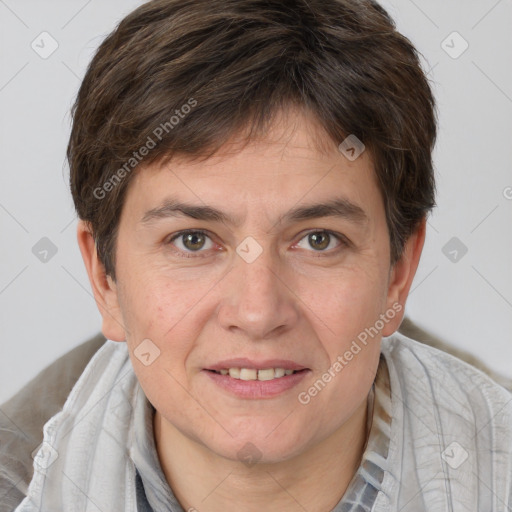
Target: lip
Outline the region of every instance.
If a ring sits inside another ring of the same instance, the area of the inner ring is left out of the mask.
[[[228,375],[222,375],[205,369],[200,371],[210,378],[213,383],[230,394],[242,399],[266,399],[275,397],[284,393],[297,386],[305,377],[311,373],[311,370],[303,368],[300,372],[267,381],[252,380],[246,381],[239,379],[233,378]],[[229,366],[232,368],[236,366]],[[246,368],[248,366],[241,366]]]
[[[281,368],[288,370],[292,370],[299,371],[307,368],[306,367],[290,360],[278,359],[254,360],[246,358],[234,358],[221,361],[205,368],[205,370],[214,370],[218,371],[222,369],[237,368],[258,369]]]

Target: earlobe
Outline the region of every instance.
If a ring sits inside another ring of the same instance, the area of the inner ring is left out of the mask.
[[[417,269],[424,244],[426,231],[426,218],[423,218],[415,232],[410,236],[405,245],[401,257],[395,264],[391,270],[386,303],[386,310],[389,311],[399,312],[387,323],[382,332],[383,336],[388,336],[395,332],[399,327],[404,315],[406,301]]]
[[[126,331],[124,327],[118,297],[118,289],[114,280],[106,274],[104,264],[99,260],[95,241],[90,226],[87,222],[80,220],[77,229],[77,239],[89,279],[96,303],[102,317],[102,332],[106,338],[115,341],[125,341],[126,337]]]

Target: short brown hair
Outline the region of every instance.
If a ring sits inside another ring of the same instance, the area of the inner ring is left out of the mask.
[[[133,155],[145,146],[144,166],[179,154],[193,159],[212,156],[223,144],[239,133],[247,133],[247,140],[265,131],[277,112],[293,105],[312,113],[336,146],[350,133],[361,139],[370,152],[384,202],[389,232],[392,264],[399,259],[405,242],[435,203],[435,187],[431,155],[436,135],[435,101],[413,44],[398,32],[386,11],[373,0],[197,0],[152,0],[126,16],[100,46],[88,68],[72,110],[73,124],[67,152],[72,194],[79,217],[89,222],[97,244],[98,255],[108,274],[115,278],[115,241],[125,195],[139,161]]]

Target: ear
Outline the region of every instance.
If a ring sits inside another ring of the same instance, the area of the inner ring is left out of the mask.
[[[118,299],[118,290],[115,282],[111,277],[106,275],[105,268],[99,259],[94,238],[90,226],[87,222],[80,220],[78,224],[77,233],[78,242],[91,285],[97,306],[102,316],[102,332],[106,338],[115,341],[126,341],[126,332],[123,324],[121,312]]]
[[[413,279],[417,269],[424,244],[426,232],[426,217],[423,218],[415,232],[410,236],[405,245],[401,257],[393,266],[390,273],[386,303],[386,311],[394,310],[396,314],[385,326],[382,332],[382,336],[388,336],[392,334],[397,330],[401,323],[405,312],[405,305]]]

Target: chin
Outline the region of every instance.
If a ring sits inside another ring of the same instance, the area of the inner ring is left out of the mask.
[[[242,434],[232,437],[224,431],[218,434],[222,437],[205,444],[208,448],[219,455],[228,459],[242,462],[248,466],[258,463],[263,464],[271,464],[281,462],[295,457],[305,450],[308,443],[297,431],[296,435],[286,429],[282,429],[278,436],[276,433],[276,425],[279,423],[274,420],[271,428],[253,425],[253,429],[245,430],[246,434]]]

